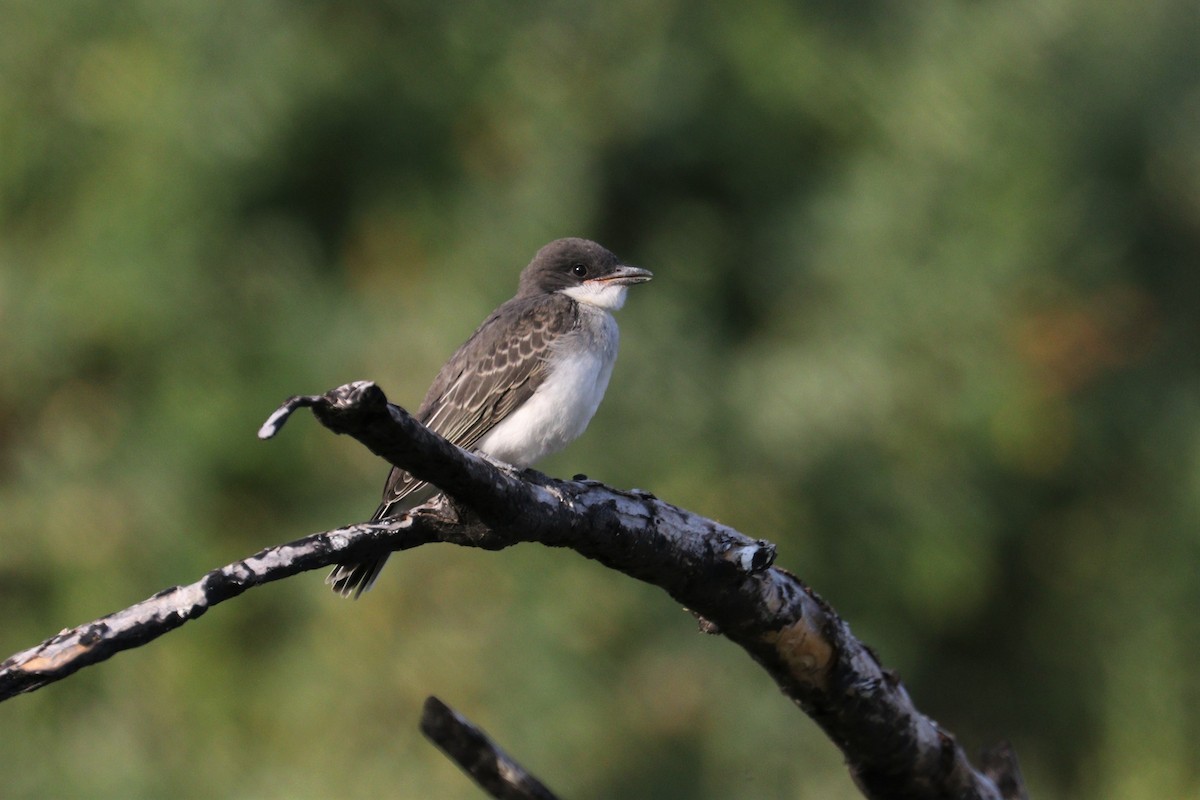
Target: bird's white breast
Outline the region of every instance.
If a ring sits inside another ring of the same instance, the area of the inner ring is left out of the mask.
[[[616,323],[611,314],[595,306],[581,306],[582,326],[553,345],[548,376],[530,398],[488,433],[477,445],[477,449],[490,456],[518,467],[526,467],[543,457],[558,451],[583,433],[602,400],[610,378],[618,349],[619,335]]]

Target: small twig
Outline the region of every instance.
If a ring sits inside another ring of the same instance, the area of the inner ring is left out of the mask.
[[[485,732],[432,695],[425,702],[419,729],[486,792],[498,800],[558,800],[553,793],[492,741]]]
[[[281,406],[274,411],[262,425],[257,433],[259,439],[266,440],[273,438],[282,428],[293,413],[301,407],[314,407],[326,399],[321,395],[307,395],[305,396],[294,396],[285,401]]]
[[[995,782],[1004,800],[1030,800],[1020,768],[1016,753],[1010,742],[1004,741],[984,749],[980,757],[981,770]]]

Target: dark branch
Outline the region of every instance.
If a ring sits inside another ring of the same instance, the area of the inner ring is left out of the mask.
[[[155,637],[204,612],[208,606],[267,581],[327,565],[373,548],[397,550],[437,541],[497,550],[523,541],[570,548],[609,567],[660,587],[704,620],[707,630],[717,631],[744,648],[843,751],[857,785],[870,798],[1008,798],[989,776],[973,768],[953,737],[916,709],[903,686],[820,597],[789,571],[773,567],[775,547],[638,491],[620,492],[594,482],[554,480],[533,471],[517,472],[456,448],[389,403],[376,385],[361,381],[316,397],[291,398],[264,426],[259,436],[271,437],[295,409],[307,406],[330,430],[351,435],[377,455],[446,491],[453,505],[432,503],[385,525],[357,525],[313,536],[211,573],[197,584],[168,592],[104,620],[69,631],[0,665],[0,699],[36,687]],[[123,638],[116,646],[105,643],[119,622]]]
[[[270,548],[211,572],[192,584],[172,587],[130,607],[72,629],[66,629],[37,646],[18,653],[0,663],[0,702],[65,678],[84,667],[104,661],[122,651],[143,645],[205,613],[210,607],[237,596],[251,588],[310,570],[325,568],[338,559],[380,548],[402,550],[439,540],[442,530],[458,521],[443,497],[413,510],[409,515],[378,523],[364,523],[316,534],[294,542]]]
[[[481,730],[435,697],[428,697],[425,703],[420,724],[421,731],[432,741],[486,792],[498,800],[557,800],[556,796],[538,780],[510,757]]]

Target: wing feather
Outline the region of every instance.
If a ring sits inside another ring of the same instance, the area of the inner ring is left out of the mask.
[[[559,294],[511,299],[495,311],[452,356],[436,377],[415,416],[428,427],[461,448],[470,449],[495,426],[530,397],[547,376],[547,356],[558,339],[579,326],[578,308],[574,300]],[[427,485],[403,470],[393,467],[386,483],[381,504],[373,518],[380,519],[389,515],[398,503]]]

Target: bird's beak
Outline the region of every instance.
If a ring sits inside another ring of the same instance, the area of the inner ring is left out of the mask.
[[[633,266],[621,264],[616,267],[613,272],[597,280],[606,284],[629,285],[646,282],[652,279],[653,275],[649,270]]]

